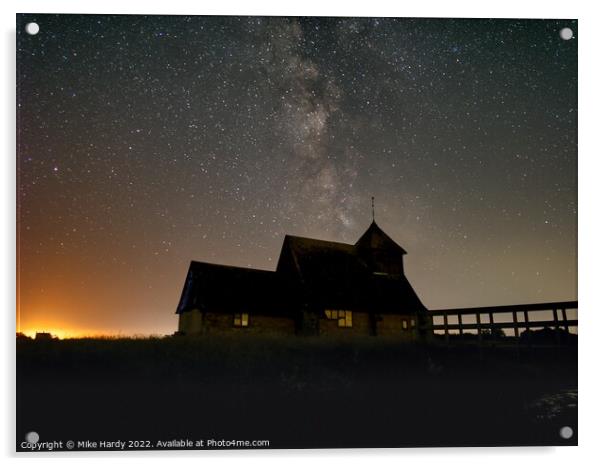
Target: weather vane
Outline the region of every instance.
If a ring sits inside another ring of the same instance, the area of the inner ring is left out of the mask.
[[[375,220],[375,215],[374,200],[374,196],[371,197],[372,205],[372,217],[374,223]]]

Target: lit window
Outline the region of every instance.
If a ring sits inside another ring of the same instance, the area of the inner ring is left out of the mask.
[[[408,321],[406,319],[402,319],[402,328],[404,331],[408,329]]]
[[[352,327],[352,312],[350,311],[345,311],[342,310],[338,311],[338,326],[341,327]]]
[[[346,310],[325,310],[325,314],[327,319],[333,320],[337,320],[338,326],[341,327],[352,327],[352,311]]]
[[[237,313],[239,314],[234,314],[234,326],[237,327],[246,327],[248,326],[249,318],[248,313]]]
[[[410,325],[413,330],[416,326],[416,322],[415,319],[411,319],[410,324]]]

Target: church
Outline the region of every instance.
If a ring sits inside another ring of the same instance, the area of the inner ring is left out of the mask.
[[[285,235],[276,270],[270,271],[191,261],[176,313],[179,317],[177,335],[245,334],[332,336],[376,336],[397,338],[410,341],[428,336],[431,322],[427,309],[422,303],[404,273],[403,259],[406,251],[373,222],[355,244],[349,244]]]

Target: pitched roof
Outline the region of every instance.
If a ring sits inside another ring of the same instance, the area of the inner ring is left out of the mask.
[[[404,274],[388,274],[376,272],[359,246],[287,235],[284,242],[277,271],[284,271],[283,256],[290,255],[290,261],[308,300],[321,307],[337,309],[362,309],[375,312],[402,312],[408,310],[421,310],[425,309]],[[393,241],[387,236],[384,241]]]
[[[374,220],[364,234],[360,237],[356,243],[356,246],[360,248],[370,248],[375,249],[397,251],[403,254],[407,253],[403,248],[392,239],[378,226]]]
[[[228,312],[243,311],[260,311],[268,313],[281,310],[281,303],[283,288],[280,278],[274,271],[269,271],[192,261],[190,265],[187,277],[176,313],[181,313],[193,308],[219,310]]]
[[[301,305],[308,304],[317,308],[361,310],[377,313],[402,313],[426,310],[403,273],[402,260],[406,252],[373,222],[355,245],[287,235],[284,241],[276,271],[269,271],[220,265],[193,261],[190,266],[187,278],[177,310],[178,314],[196,308],[227,312],[240,312],[244,310],[265,314],[288,315]]]

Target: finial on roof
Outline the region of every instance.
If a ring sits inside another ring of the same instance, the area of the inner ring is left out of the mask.
[[[374,196],[371,197],[372,205],[372,217],[373,223],[375,220],[375,213],[374,200]]]

